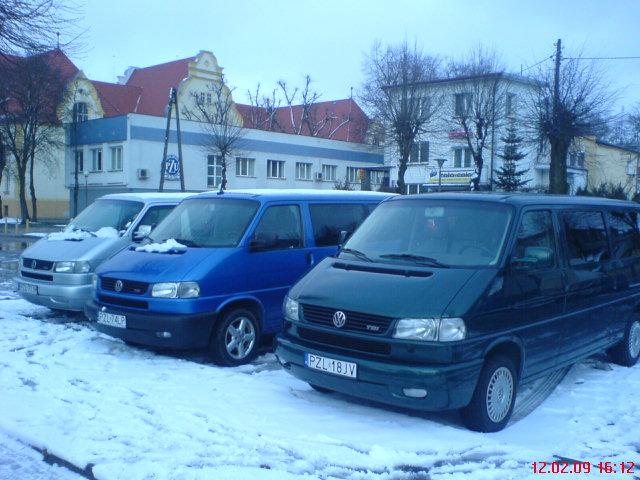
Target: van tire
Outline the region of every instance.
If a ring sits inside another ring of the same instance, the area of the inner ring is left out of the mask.
[[[470,403],[460,411],[464,425],[471,430],[481,432],[494,432],[504,429],[512,414],[515,402],[518,381],[516,365],[510,357],[498,354],[487,358],[479,376],[478,382]],[[508,406],[501,401],[505,395],[510,396]],[[494,412],[489,412],[493,395]],[[499,388],[492,396],[489,391]]]
[[[243,308],[236,308],[225,313],[216,324],[209,343],[208,352],[212,362],[222,366],[236,366],[250,363],[256,356],[260,343],[260,330],[258,321],[252,312]]]
[[[624,338],[619,343],[610,350],[610,358],[616,363],[623,366],[630,367],[634,366],[638,361],[640,357],[640,320],[635,318],[626,325]]]

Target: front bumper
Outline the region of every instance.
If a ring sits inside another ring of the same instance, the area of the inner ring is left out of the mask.
[[[93,299],[86,303],[84,310],[85,314],[90,321],[95,322],[95,328],[101,332],[128,342],[143,345],[176,349],[192,349],[204,347],[208,345],[215,319],[215,314],[211,313],[187,314],[162,314],[154,312],[133,312],[129,310],[124,310],[111,306],[104,306],[97,303]],[[109,313],[126,316],[126,328],[120,328],[97,323],[97,319],[99,310]],[[166,336],[167,332],[171,336]]]
[[[438,365],[411,364],[380,360],[372,360],[346,354],[339,354],[297,344],[295,340],[285,335],[278,336],[276,355],[283,367],[294,376],[308,383],[352,396],[400,407],[423,411],[437,411],[461,408],[470,403],[482,366],[482,359],[469,362]],[[305,366],[305,353],[309,353],[350,362],[357,363],[357,379],[347,378],[311,369]],[[407,397],[402,391],[407,388],[416,389],[425,389],[428,394],[423,398]]]
[[[85,304],[92,298],[93,288],[91,283],[74,285],[60,284],[29,279],[22,277],[18,277],[15,279],[18,289],[19,296],[32,303],[54,309],[74,311],[83,311]],[[21,291],[21,284],[29,285],[37,289],[37,294]]]

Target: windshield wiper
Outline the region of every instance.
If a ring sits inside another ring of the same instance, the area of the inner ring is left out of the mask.
[[[190,240],[186,239],[174,238],[175,241],[179,243],[188,247],[197,248],[201,248],[201,245],[198,244]]]
[[[449,265],[440,262],[434,258],[425,256],[408,253],[394,254],[385,254],[379,255],[380,258],[384,258],[406,260],[413,261],[417,263],[421,263],[425,264],[439,268],[450,268]]]
[[[373,260],[364,253],[358,250],[350,248],[341,248],[338,253],[342,253],[342,252],[350,254],[362,260],[369,262],[374,262]]]

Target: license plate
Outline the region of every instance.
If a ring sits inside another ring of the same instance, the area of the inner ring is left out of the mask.
[[[309,368],[321,371],[351,378],[357,378],[357,363],[348,362],[307,353],[305,353],[305,366]]]
[[[98,314],[97,322],[106,325],[119,328],[126,328],[126,316],[122,315],[113,314],[105,312],[99,311]]]
[[[38,293],[38,287],[35,285],[33,285],[25,283],[19,283],[18,286],[18,291],[24,293],[37,295]]]

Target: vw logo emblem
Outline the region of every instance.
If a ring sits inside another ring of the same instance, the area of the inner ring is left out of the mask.
[[[117,280],[115,283],[114,288],[116,292],[121,292],[123,288],[123,283],[121,280]]]
[[[37,262],[36,260],[32,260],[31,264],[31,268],[34,269],[38,268],[37,267]]]
[[[333,323],[336,328],[341,328],[345,325],[346,321],[346,316],[344,312],[340,311],[336,311],[333,315]]]

